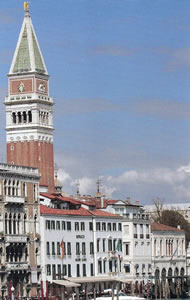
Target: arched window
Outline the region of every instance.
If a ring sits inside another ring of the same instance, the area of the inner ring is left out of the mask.
[[[160,240],[160,256],[162,256],[162,240]]]
[[[36,234],[37,230],[37,215],[35,215],[34,218],[34,231]]]
[[[17,233],[20,234],[20,214],[18,214],[17,225]]]
[[[5,215],[5,234],[7,234],[7,212]]]
[[[26,234],[26,219],[27,217],[25,213],[24,218],[24,224],[23,224],[24,226],[23,231],[24,229],[24,234]]]
[[[156,248],[157,246],[157,242],[155,238],[154,243],[154,256],[158,255],[157,254],[157,250]]]
[[[14,214],[13,219],[13,234],[16,234],[16,214]]]
[[[10,212],[9,217],[9,234],[12,234],[12,215]]]
[[[7,195],[7,180],[4,180],[4,195]]]

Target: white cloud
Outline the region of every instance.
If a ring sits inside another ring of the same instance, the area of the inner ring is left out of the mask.
[[[162,196],[167,200],[175,202],[175,201],[187,201],[190,196],[190,164],[182,166],[175,169],[163,168],[158,168],[142,170],[131,170],[123,172],[120,176],[101,176],[102,182],[101,191],[105,194],[107,198],[111,198],[115,199],[119,198],[123,199],[130,194],[137,198],[132,200],[139,200],[141,203],[145,201],[151,202],[153,197]],[[60,179],[64,184],[63,191],[71,194],[76,193],[76,182],[79,181],[80,183],[80,194],[89,194],[94,195],[96,191],[96,178],[86,176],[82,177],[75,178],[64,170],[62,169],[59,171]],[[175,194],[175,198],[173,197]]]

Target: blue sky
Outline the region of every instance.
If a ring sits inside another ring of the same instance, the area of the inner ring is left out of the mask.
[[[184,0],[75,0],[60,0],[56,1],[44,0],[31,0],[30,10],[33,23],[49,73],[51,93],[55,101],[54,114],[54,123],[55,129],[54,140],[55,160],[59,168],[59,174],[63,184],[63,190],[72,195],[76,190],[76,180],[80,180],[80,190],[82,194],[94,194],[96,187],[96,181],[99,176],[102,180],[102,190],[108,197],[124,199],[131,196],[132,201],[139,200],[142,204],[151,203],[153,199],[158,197],[167,202],[188,202],[190,195],[190,49],[190,0]],[[7,88],[7,74],[9,69],[23,19],[23,0],[0,0],[0,94],[2,104]],[[0,123],[1,134],[0,139],[0,159],[5,160],[4,108],[1,104]]]

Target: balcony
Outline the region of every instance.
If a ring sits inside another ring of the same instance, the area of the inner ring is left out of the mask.
[[[6,203],[7,204],[24,204],[25,200],[25,199],[24,197],[16,196],[10,196],[6,195],[5,197],[4,195],[4,200]]]
[[[7,271],[8,270],[24,270],[29,269],[29,265],[26,263],[21,263],[17,262],[19,263],[15,262],[17,263],[7,263],[5,266]]]
[[[5,241],[9,243],[26,243],[28,238],[28,236],[26,235],[19,235],[13,234],[15,235],[5,235]]]
[[[12,104],[12,102],[23,101],[27,101],[27,102],[35,100],[36,101],[48,101],[49,103],[53,103],[53,99],[47,95],[43,95],[36,93],[32,93],[30,94],[24,94],[21,96],[18,95],[14,96],[15,95],[7,96],[5,97],[5,101],[6,105],[8,103]]]

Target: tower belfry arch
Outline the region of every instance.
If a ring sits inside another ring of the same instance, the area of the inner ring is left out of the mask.
[[[13,164],[34,167],[38,168],[41,176],[40,185],[49,192],[54,192],[54,168],[53,145],[53,100],[49,94],[49,76],[32,22],[29,11],[29,2],[24,2],[25,13],[17,44],[8,76],[8,95],[5,99],[6,113],[6,129],[7,151],[7,164]]]

